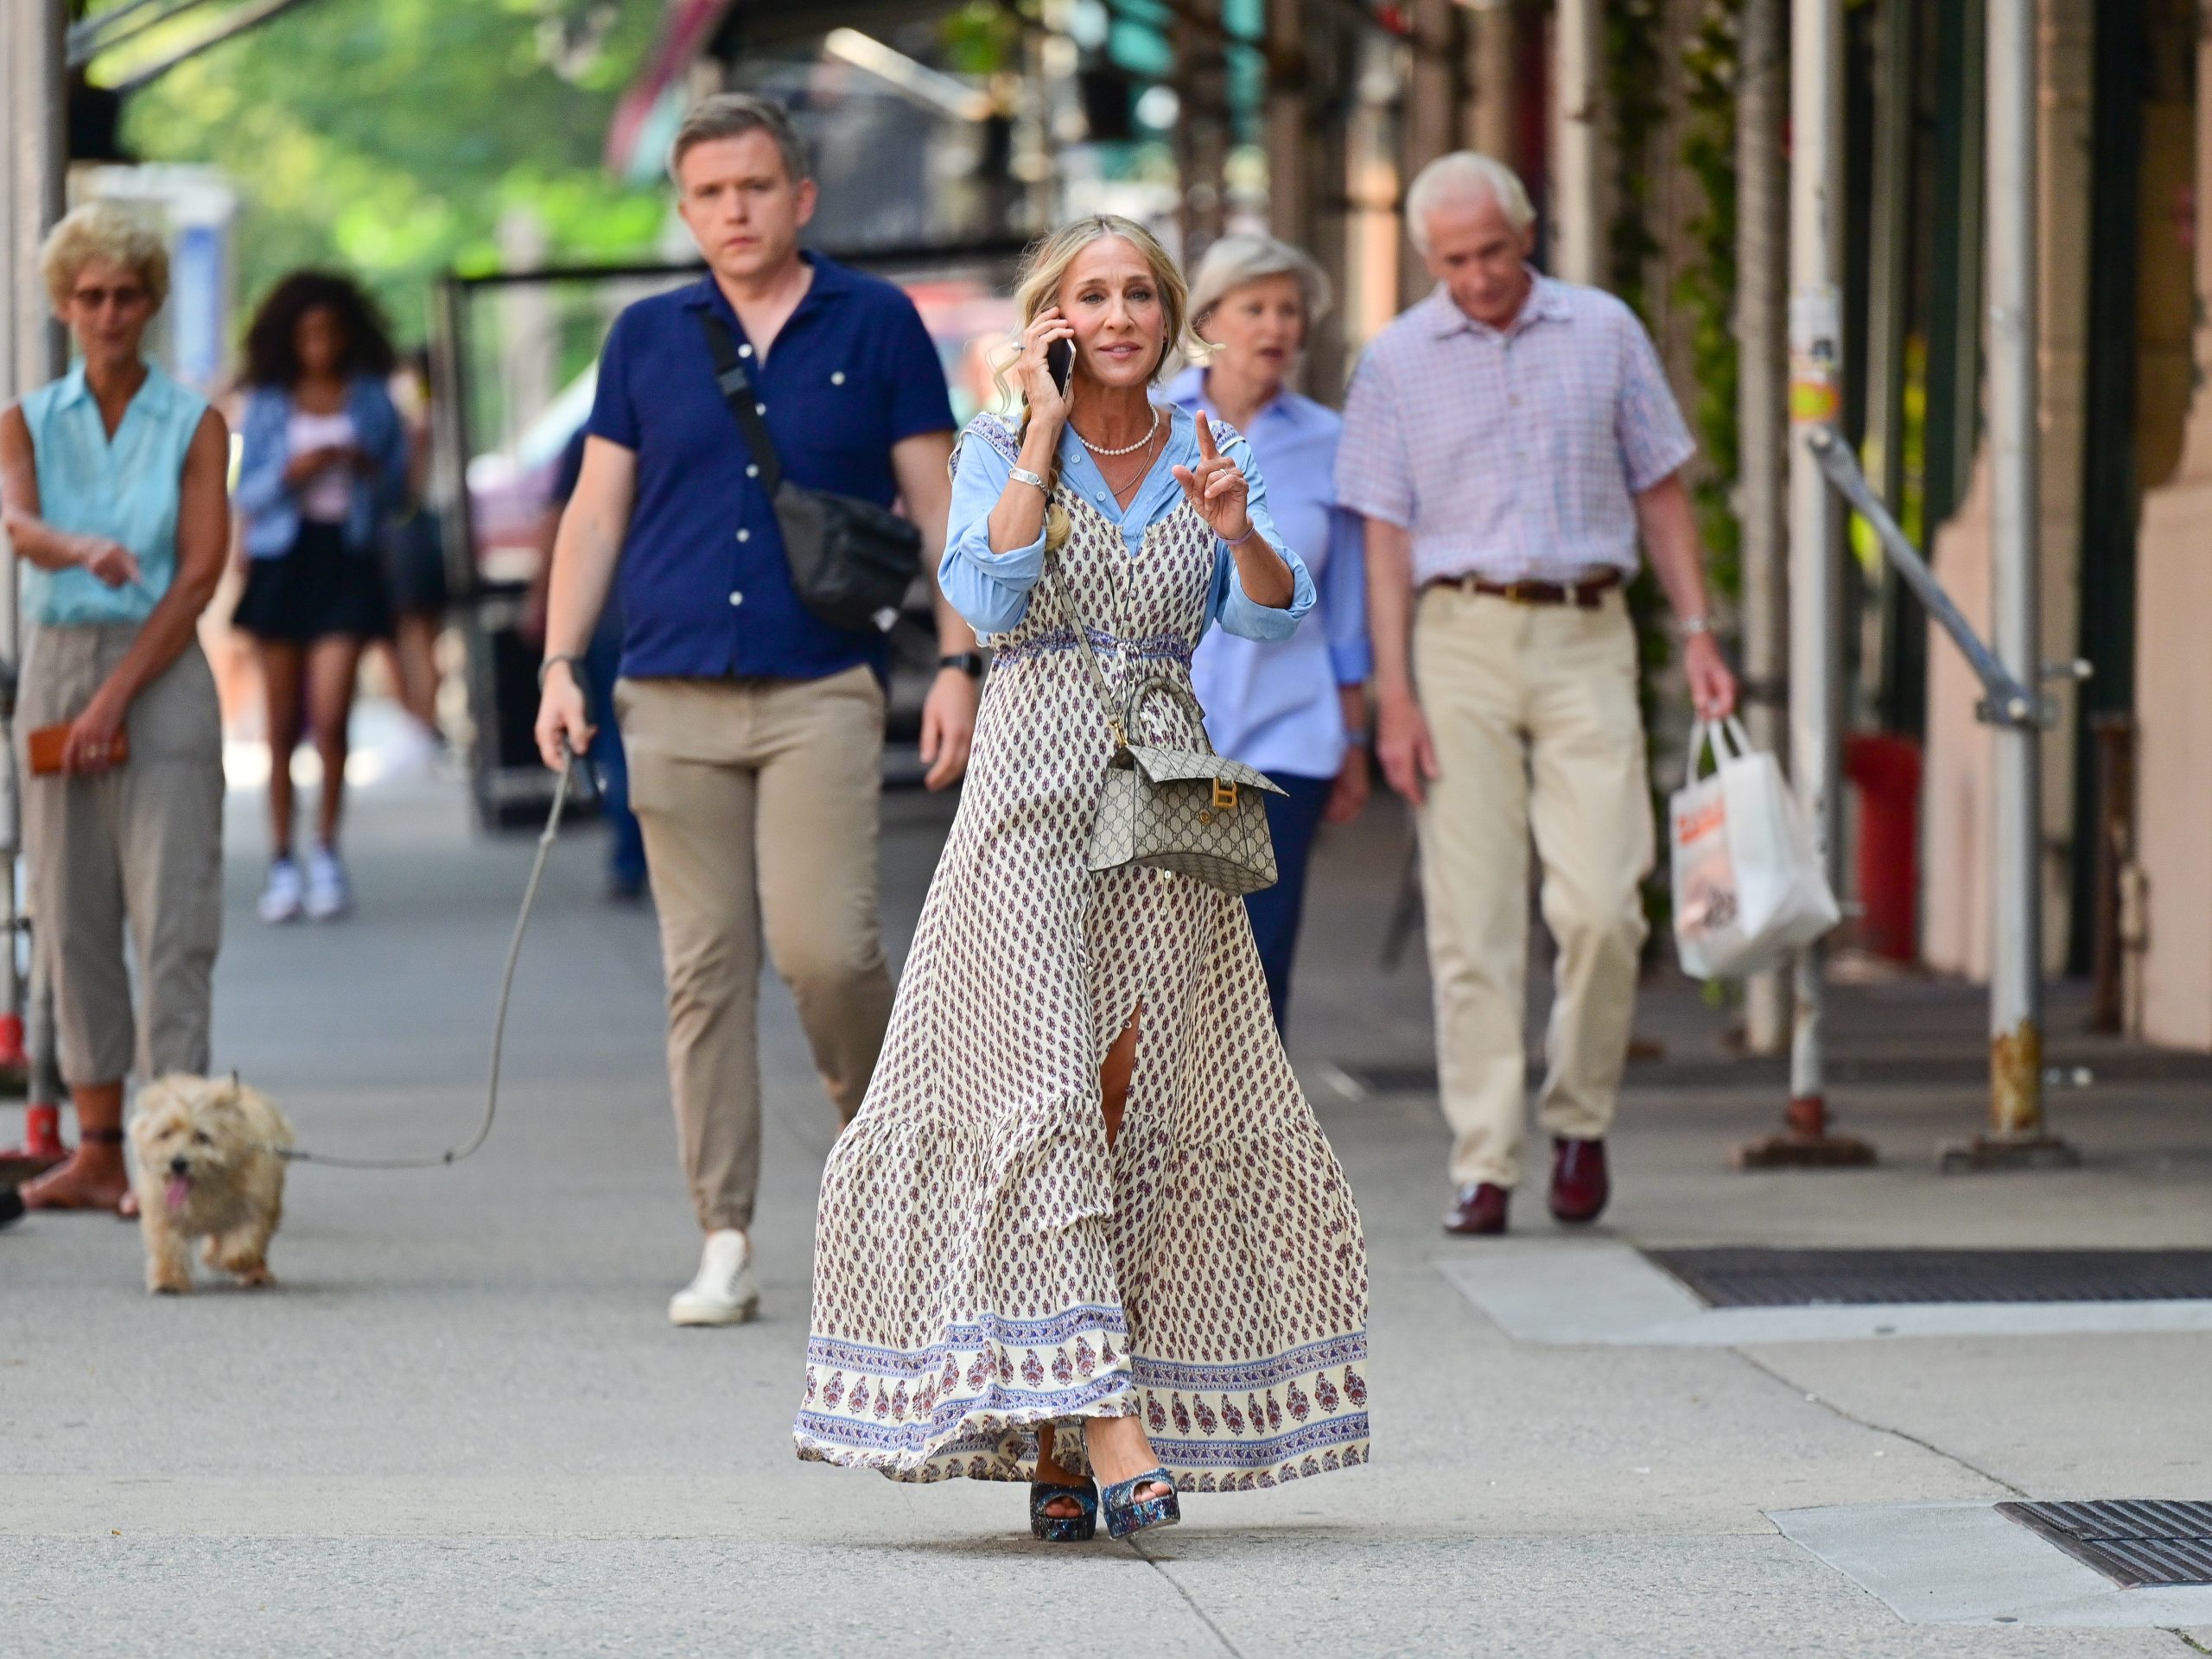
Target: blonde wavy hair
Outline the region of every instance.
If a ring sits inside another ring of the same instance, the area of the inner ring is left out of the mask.
[[[1156,385],[1181,356],[1198,356],[1211,349],[1192,329],[1189,289],[1177,264],[1154,235],[1138,221],[1116,214],[1099,213],[1072,221],[1044,236],[1027,251],[1018,273],[1014,296],[1019,317],[1018,331],[1025,331],[1042,311],[1056,303],[1070,268],[1084,251],[1100,240],[1118,238],[1134,247],[1147,265],[1159,288],[1164,325],[1161,353],[1148,378]],[[1047,510],[1047,543],[1056,550],[1065,544],[1072,526],[1056,502]],[[1057,454],[1046,480],[1048,495],[1057,493],[1059,472]],[[995,375],[1002,391],[1009,391],[1003,373],[1020,355],[1019,344]],[[1024,403],[1017,430],[1026,432],[1031,411]]]
[[[142,216],[110,200],[95,200],[77,207],[57,222],[43,242],[40,257],[41,270],[51,302],[57,312],[67,308],[80,270],[89,262],[101,258],[134,271],[143,283],[154,310],[158,312],[168,296],[169,259],[161,232]]]

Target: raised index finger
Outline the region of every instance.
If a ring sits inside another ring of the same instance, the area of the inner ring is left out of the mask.
[[[1205,411],[1198,411],[1195,417],[1196,432],[1202,455],[1208,459],[1218,458],[1218,451],[1215,443],[1210,422]]]

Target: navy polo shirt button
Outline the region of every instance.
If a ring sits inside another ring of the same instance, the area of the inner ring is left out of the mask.
[[[749,541],[749,530],[741,528],[736,531],[736,540],[741,543]]]
[[[733,607],[741,605],[743,601],[743,594],[740,592],[733,591],[728,597],[728,602]]]
[[[844,382],[846,378],[842,371],[833,372],[830,377],[830,383],[834,385],[842,385]]]
[[[748,343],[741,346],[739,349],[740,357],[749,358],[753,354],[753,349]]]
[[[746,475],[749,478],[757,478],[759,474],[759,468],[757,465],[749,463],[746,469]]]

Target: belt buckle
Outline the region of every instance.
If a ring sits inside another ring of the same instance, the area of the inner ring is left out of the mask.
[[[1533,602],[1533,584],[1524,580],[1516,580],[1504,584],[1503,596],[1511,603],[1525,604]]]

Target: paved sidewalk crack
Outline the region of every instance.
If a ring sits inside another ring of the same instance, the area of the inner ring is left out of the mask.
[[[1167,1569],[1165,1562],[1149,1554],[1137,1538],[1132,1537],[1128,1541],[1132,1550],[1152,1567],[1167,1583],[1231,1659],[1245,1659],[1241,1650],[1230,1641],[1210,1616]]]
[[[1966,1458],[1908,1431],[1858,1415],[1823,1396],[1807,1391],[1802,1385],[1771,1365],[1743,1349],[1731,1349],[1741,1360],[1772,1380],[1855,1426],[1914,1445],[1963,1469],[2022,1499],[2031,1497],[2027,1490],[1988,1470],[1980,1467]]]
[[[2197,1641],[2184,1630],[2171,1627],[2161,1627],[2166,1633],[2174,1637],[2193,1652],[2204,1655],[2212,1655],[2212,1648],[2209,1648]]]

